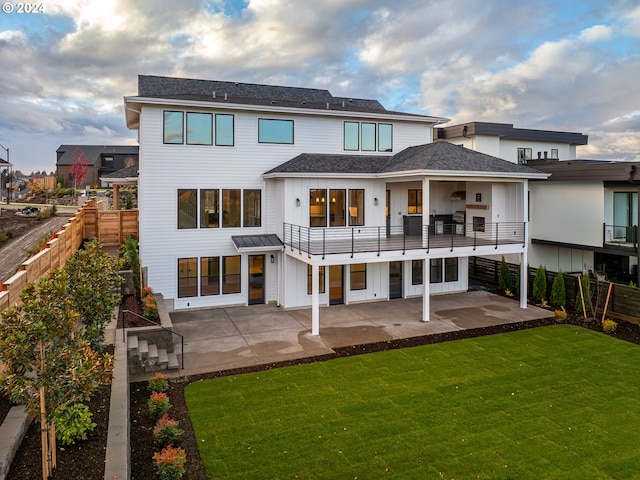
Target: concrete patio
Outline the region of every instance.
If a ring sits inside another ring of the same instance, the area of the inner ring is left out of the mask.
[[[174,331],[184,336],[184,369],[169,373],[170,376],[185,376],[331,354],[334,348],[512,323],[548,318],[554,316],[552,311],[530,306],[524,310],[519,308],[519,302],[483,291],[434,296],[431,300],[431,322],[421,322],[422,298],[416,298],[326,307],[321,309],[320,336],[311,335],[311,309],[285,310],[274,305],[245,306],[176,312],[171,313]],[[146,376],[134,376],[129,381],[145,380]],[[177,351],[180,358],[180,345]]]

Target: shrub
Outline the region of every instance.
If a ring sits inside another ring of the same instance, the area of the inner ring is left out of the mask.
[[[534,301],[541,303],[546,296],[547,286],[546,272],[546,268],[542,265],[540,265],[536,272],[534,279],[533,286],[533,297]]]
[[[168,411],[171,406],[168,396],[162,392],[152,392],[149,400],[148,401],[148,406],[149,414],[153,420],[158,420]]]
[[[502,257],[500,270],[499,277],[499,289],[503,291],[512,290],[512,280],[508,265],[503,255]]]
[[[87,433],[92,431],[96,427],[96,423],[92,422],[92,414],[87,406],[81,403],[77,403],[72,405],[61,408],[55,416],[56,438],[62,445],[69,445],[74,444],[76,440],[87,440]]]
[[[11,238],[13,235],[13,230],[9,229],[5,229],[5,230],[0,231],[0,243],[4,242]]]
[[[164,374],[159,372],[154,375],[154,377],[148,381],[148,387],[150,391],[157,392],[165,392],[168,388],[168,383],[167,376]]]
[[[584,300],[584,305],[587,313],[592,310],[591,297],[591,291],[589,274],[586,273],[582,275],[581,283],[582,281],[582,288]],[[575,310],[579,313],[583,313],[582,299],[579,288],[576,295],[575,304]]]
[[[564,306],[562,306],[558,309],[554,310],[554,314],[556,322],[559,323],[564,323],[567,319],[568,316]]]
[[[557,307],[565,306],[566,302],[566,291],[564,279],[562,271],[557,273],[552,284],[551,296],[550,300],[551,304]]]
[[[602,324],[603,332],[608,333],[614,333],[617,329],[618,323],[610,319],[603,319]]]
[[[178,428],[179,422],[169,417],[166,412],[156,423],[153,432],[154,438],[156,443],[162,446],[168,445],[174,442],[175,439],[184,433],[184,431]]]
[[[184,465],[186,461],[186,453],[184,449],[180,448],[175,448],[170,445],[161,450],[163,451],[154,453],[153,458],[155,462],[156,472],[161,480],[176,480],[182,478],[185,472]]]
[[[629,287],[633,288],[637,288],[637,287],[636,283],[632,280],[630,280],[629,285]]]
[[[155,295],[150,287],[143,287],[142,291],[143,315],[150,319],[156,319],[159,317],[157,304]]]
[[[140,271],[140,263],[138,249],[138,241],[129,235],[123,246],[123,258],[128,265],[132,272],[134,289],[136,298],[141,299]]]

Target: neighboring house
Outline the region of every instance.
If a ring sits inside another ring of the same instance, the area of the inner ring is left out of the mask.
[[[606,273],[609,279],[627,283],[631,280],[640,284],[640,273],[638,269],[638,227],[639,223],[638,196],[640,189],[640,162],[613,162],[575,160],[558,162],[533,162],[536,168],[550,174],[549,182],[531,182],[531,225],[530,229],[531,249],[530,261],[532,265],[544,264],[551,270],[569,272],[593,271]]]
[[[101,185],[100,178],[137,163],[139,146],[108,145],[104,146],[98,145],[62,145],[57,149],[56,176],[64,181],[64,187],[71,188],[74,186],[74,180],[72,172],[72,167],[74,163],[74,153],[78,147],[84,153],[84,157],[88,160],[87,171],[81,185],[76,185],[77,188],[83,188],[89,186]]]
[[[527,264],[528,181],[548,177],[535,169],[447,143],[433,143],[433,127],[447,119],[386,110],[378,101],[335,97],[325,90],[148,76],[139,76],[138,96],[125,97],[126,125],[137,130],[140,143],[139,190],[141,260],[149,285],[163,295],[175,309],[274,302],[286,308],[312,307],[312,333],[319,333],[319,306],[414,296],[423,296],[423,320],[429,320],[429,294],[468,290],[468,256],[512,253]]]

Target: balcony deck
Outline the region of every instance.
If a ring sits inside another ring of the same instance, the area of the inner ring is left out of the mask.
[[[404,227],[392,227],[388,230],[384,227],[346,227],[312,228],[284,223],[283,235],[285,247],[314,255],[346,254],[411,250],[447,248],[453,251],[457,248],[487,246],[525,243],[525,224],[521,222],[487,223],[475,230],[473,224],[452,224],[436,231],[434,226],[423,226],[421,234],[410,234]]]

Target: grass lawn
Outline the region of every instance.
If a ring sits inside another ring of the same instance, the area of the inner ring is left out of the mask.
[[[197,382],[186,387],[185,394],[196,437],[210,479],[370,479],[387,478],[410,479],[615,479],[640,478],[640,346],[567,324],[510,333],[338,359],[325,362]]]

